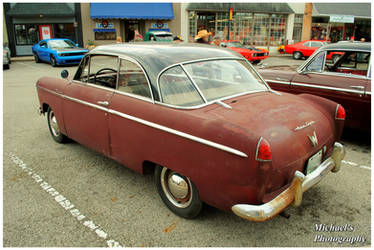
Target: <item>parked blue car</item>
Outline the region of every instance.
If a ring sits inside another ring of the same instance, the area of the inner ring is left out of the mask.
[[[48,62],[54,67],[60,65],[64,65],[79,64],[81,60],[88,51],[88,49],[81,48],[76,44],[72,41],[68,39],[57,38],[55,39],[48,39],[42,40],[33,46],[32,49],[36,64],[42,61]]]

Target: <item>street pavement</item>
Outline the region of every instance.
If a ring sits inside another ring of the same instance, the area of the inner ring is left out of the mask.
[[[359,132],[351,131],[344,136],[343,140],[347,153],[340,172],[328,174],[326,178],[305,194],[302,205],[297,208],[291,207],[285,210],[290,218],[278,216],[271,220],[263,223],[248,222],[230,213],[206,206],[200,216],[193,220],[182,219],[169,211],[158,196],[152,176],[143,176],[75,142],[70,142],[63,145],[55,143],[49,134],[46,117],[37,115],[38,101],[35,83],[42,76],[59,77],[63,67],[54,68],[45,63],[37,64],[31,61],[19,61],[11,63],[11,69],[3,72],[3,246],[8,247],[103,247],[110,246],[143,247],[279,247],[293,246],[304,247],[354,246],[359,247],[371,245],[371,151],[369,135],[357,136]],[[286,56],[269,58],[264,62],[270,65],[296,65],[302,63]],[[316,231],[316,225],[326,230],[333,229],[334,233]],[[75,72],[76,67],[67,67],[71,75]]]

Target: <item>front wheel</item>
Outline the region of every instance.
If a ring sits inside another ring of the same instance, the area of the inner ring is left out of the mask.
[[[50,57],[50,62],[53,67],[56,67],[57,65],[57,63],[55,58],[52,54]]]
[[[262,61],[260,60],[256,60],[251,62],[253,63],[251,64],[256,65],[258,64]]]
[[[156,166],[155,173],[155,180],[157,189],[159,194],[161,198],[165,204],[172,212],[181,217],[189,219],[195,218],[200,212],[202,208],[202,202],[199,196],[197,188],[189,178],[180,174],[176,172],[160,166]]]
[[[302,52],[297,51],[293,52],[293,59],[298,60],[302,58],[303,54],[301,53]]]
[[[41,61],[38,55],[36,54],[38,53],[34,53],[34,59],[36,63],[40,63]]]
[[[61,133],[58,125],[56,117],[52,109],[49,106],[47,113],[47,120],[49,129],[53,139],[57,142],[59,143],[63,143],[67,141],[67,137]]]

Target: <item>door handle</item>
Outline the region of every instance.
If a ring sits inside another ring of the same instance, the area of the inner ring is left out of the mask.
[[[366,88],[363,86],[350,86],[351,88],[360,90],[364,90]]]
[[[99,101],[97,102],[99,105],[108,106],[109,104],[109,102],[107,101]]]

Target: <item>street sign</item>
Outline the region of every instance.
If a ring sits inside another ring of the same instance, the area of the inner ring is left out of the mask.
[[[354,23],[354,16],[346,15],[330,15],[330,22],[337,23]]]

